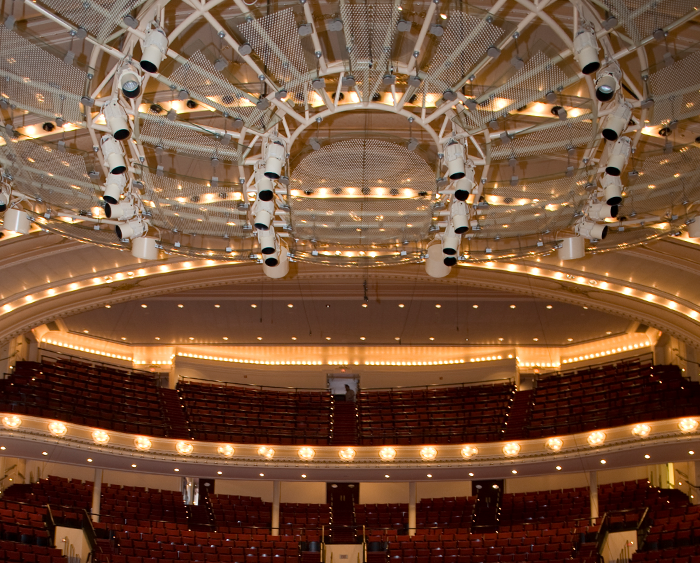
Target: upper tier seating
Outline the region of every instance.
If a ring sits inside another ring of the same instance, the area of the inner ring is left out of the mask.
[[[187,525],[187,512],[181,491],[154,490],[141,487],[111,485],[103,484],[100,512],[101,513],[100,522],[135,523],[146,521],[159,521]]]
[[[365,390],[358,395],[359,432],[361,445],[487,442],[501,439],[514,389],[511,384],[498,384],[373,392]]]
[[[271,521],[271,503],[263,502],[260,498],[236,495],[212,494],[209,498],[218,531],[237,532],[244,528],[251,528],[250,532],[256,527],[269,528]]]
[[[90,510],[92,497],[93,483],[88,481],[84,482],[76,479],[70,479],[54,476],[39,480],[30,486],[10,487],[5,492],[3,498],[10,498],[35,505],[44,505],[49,504],[52,508],[67,507]]]
[[[576,525],[578,521],[587,521],[590,516],[590,505],[589,492],[587,488],[572,489],[527,493],[503,494],[501,501],[501,511],[499,521],[500,526],[511,528],[519,524],[544,522],[551,523],[572,523]]]
[[[599,428],[614,427],[632,423],[700,414],[700,383],[686,380],[677,366],[652,366],[651,362],[635,358],[613,364],[591,367],[540,378],[532,398],[530,419],[527,423],[526,437],[533,438],[590,431]]]
[[[190,429],[195,439],[228,442],[312,445],[326,445],[330,443],[332,398],[329,392],[288,392],[264,391],[238,386],[229,386],[195,383],[187,381],[178,383],[178,389],[190,423]]]
[[[0,411],[20,413],[39,417],[52,418],[73,423],[124,432],[154,436],[167,436],[167,423],[162,413],[155,377],[149,373],[121,369],[101,364],[62,359],[52,360],[45,358],[42,363],[28,362],[18,362],[13,373],[5,383],[3,393],[0,397]]]

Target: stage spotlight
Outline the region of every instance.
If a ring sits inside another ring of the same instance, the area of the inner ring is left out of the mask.
[[[631,141],[629,137],[620,137],[615,143],[609,155],[606,167],[606,174],[613,176],[619,176],[627,164],[631,151]]]
[[[126,220],[132,218],[137,212],[137,207],[133,201],[125,200],[123,202],[114,204],[106,203],[105,206],[105,214],[108,219],[121,220]]]
[[[475,174],[474,163],[471,159],[467,159],[464,171],[465,171],[465,176],[457,181],[455,187],[455,198],[460,201],[465,201],[473,191],[476,184],[474,180]]]
[[[127,98],[132,99],[138,97],[141,91],[141,77],[131,65],[127,65],[119,74],[119,84],[123,94]]]
[[[126,164],[123,149],[120,143],[111,135],[107,134],[102,137],[101,142],[102,153],[110,173],[113,174],[123,174],[126,170]]]
[[[428,244],[425,265],[425,271],[430,277],[437,278],[441,278],[446,276],[451,272],[451,267],[447,266],[444,262],[445,255],[442,251],[442,238],[437,237]]]
[[[594,29],[588,26],[581,26],[578,33],[574,39],[573,45],[575,57],[583,73],[587,75],[597,71],[600,67],[600,63],[598,57],[598,53],[599,49],[596,36]]]
[[[269,202],[273,200],[274,194],[274,187],[272,181],[267,177],[263,174],[259,174],[256,184],[257,190],[257,198],[262,201]]]
[[[275,266],[271,266],[264,262],[263,263],[263,271],[265,275],[273,279],[277,279],[285,277],[289,271],[289,262],[288,249],[282,240],[278,238],[277,243],[279,245],[278,258],[278,262]]]
[[[442,235],[442,250],[444,255],[443,261],[446,266],[454,266],[457,262],[457,257],[459,252],[459,248],[461,240],[461,236],[455,232],[454,225],[451,221],[450,224]]]
[[[116,140],[121,141],[128,139],[131,133],[129,127],[127,115],[123,107],[118,102],[118,98],[114,97],[106,103],[103,108],[103,112],[107,126]]]
[[[126,185],[126,175],[122,174],[109,174],[107,178],[106,185],[102,198],[106,202],[109,204],[115,205],[119,203],[122,194]]]
[[[268,230],[274,217],[275,211],[275,206],[272,200],[265,201],[258,197],[253,205],[252,210],[254,217],[254,227],[259,230]]]
[[[616,141],[621,134],[626,128],[632,115],[632,107],[627,101],[622,100],[606,118],[602,131],[602,134],[605,139],[611,141]]]
[[[264,256],[273,254],[277,251],[276,244],[276,236],[275,232],[274,227],[270,227],[268,230],[264,230],[258,231],[258,239],[260,246],[261,252]],[[268,264],[273,266],[277,264]]]
[[[154,73],[158,72],[159,67],[163,59],[167,54],[168,42],[165,31],[156,24],[155,27],[151,27],[147,30],[145,39],[143,43],[143,53],[140,62],[141,67],[146,71],[150,73]]]
[[[459,143],[453,143],[447,145],[445,148],[445,158],[448,169],[448,175],[451,180],[458,180],[465,177],[465,169],[464,146]]]
[[[608,205],[619,205],[622,201],[622,184],[620,176],[612,176],[604,173],[601,183],[604,190],[605,200]]]
[[[593,239],[598,240],[603,240],[607,236],[608,226],[604,224],[600,224],[589,220],[584,220],[576,225],[575,229],[577,234],[581,237],[591,240]]]
[[[453,201],[450,207],[450,211],[451,223],[454,229],[454,232],[460,235],[467,232],[469,227],[469,216],[467,206],[464,201]]]
[[[127,239],[135,239],[146,234],[148,227],[147,223],[140,217],[135,217],[135,218],[126,222],[116,226],[115,229],[117,236],[120,240]]]
[[[279,179],[280,177],[282,168],[284,164],[286,155],[285,146],[281,140],[276,139],[266,145],[265,176],[272,179]]]
[[[5,212],[10,203],[11,199],[11,194],[12,194],[10,186],[6,184],[2,184],[0,187],[0,213]]]
[[[595,203],[590,206],[587,213],[590,218],[594,220],[603,220],[609,218],[613,218],[617,217],[619,210],[618,205],[608,205],[604,203]]]
[[[602,102],[608,102],[613,98],[620,85],[622,73],[616,61],[607,65],[599,72],[595,82],[596,92],[596,98]]]

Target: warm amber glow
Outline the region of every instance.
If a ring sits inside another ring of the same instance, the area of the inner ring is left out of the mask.
[[[693,418],[685,418],[680,420],[678,425],[680,430],[684,433],[688,433],[696,431],[698,427],[698,421]]]
[[[275,451],[273,448],[270,448],[266,446],[261,446],[258,450],[258,454],[267,459],[271,459],[274,457]]]
[[[109,443],[110,437],[108,433],[102,430],[94,430],[92,433],[92,437],[95,443],[102,445]]]
[[[176,449],[180,454],[184,455],[188,455],[192,453],[194,449],[194,445],[190,442],[184,441],[179,441],[176,445]]]
[[[14,415],[6,416],[2,419],[3,425],[8,428],[13,429],[20,428],[22,421],[18,416]]]
[[[309,447],[303,447],[298,450],[298,455],[300,459],[305,460],[311,460],[315,457],[315,452],[313,448]]]
[[[461,450],[461,454],[464,459],[468,459],[474,456],[478,455],[479,450],[478,449],[478,448],[473,446],[467,445],[468,446],[464,446]]]
[[[235,451],[234,447],[230,444],[222,444],[217,449],[218,453],[224,456],[229,458],[233,456],[235,452]]]
[[[382,461],[393,461],[396,456],[396,450],[392,447],[383,447],[379,452],[379,456]]]
[[[651,433],[651,429],[650,425],[646,424],[637,424],[632,430],[633,434],[638,437],[643,438],[647,437]]]
[[[48,428],[51,434],[58,437],[63,437],[67,432],[67,427],[62,422],[54,421],[48,424]]]
[[[508,457],[514,457],[518,455],[520,450],[520,446],[517,442],[512,442],[504,445],[503,450],[504,455]]]
[[[547,440],[546,445],[547,449],[552,450],[550,451],[556,452],[560,451],[563,445],[563,441],[561,438],[555,437],[556,438],[551,438]]]
[[[588,443],[592,446],[598,446],[603,444],[605,440],[606,436],[603,432],[599,431],[595,431],[590,434],[587,439]]]
[[[352,448],[346,448],[345,449],[341,449],[338,453],[340,458],[345,461],[352,461],[356,455],[356,451]]]
[[[431,446],[426,446],[420,450],[420,454],[421,458],[425,461],[430,461],[434,460],[437,456],[438,451],[435,447]]]
[[[134,440],[135,447],[140,450],[145,451],[151,448],[152,444],[150,439],[146,437],[141,436],[137,436]]]

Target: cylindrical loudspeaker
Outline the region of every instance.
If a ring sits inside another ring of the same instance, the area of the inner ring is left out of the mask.
[[[31,222],[27,214],[23,209],[17,208],[9,208],[4,215],[3,225],[5,230],[22,234],[28,234],[31,226]]]
[[[444,264],[444,254],[442,251],[442,242],[436,239],[428,245],[427,252],[427,257],[425,263],[425,270],[428,275],[434,278],[442,278],[448,275],[452,268]]]
[[[694,222],[687,225],[687,233],[690,238],[700,238],[700,216],[696,216]]]
[[[147,237],[139,237],[132,241],[131,255],[135,257],[144,260],[156,260],[159,256],[159,250],[156,245],[158,239]]]
[[[558,257],[562,260],[573,260],[581,258],[585,256],[585,239],[582,237],[568,237],[563,239],[561,248],[558,249]]]
[[[273,267],[267,265],[263,263],[263,273],[270,278],[277,279],[285,277],[289,271],[289,260],[287,247],[280,241],[279,244],[279,253],[278,259],[279,261],[277,265]]]

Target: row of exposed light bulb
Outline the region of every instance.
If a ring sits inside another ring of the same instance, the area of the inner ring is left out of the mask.
[[[125,356],[117,354],[114,354],[98,350],[61,342],[52,339],[42,338],[42,343],[46,343],[61,347],[93,354],[105,357],[129,361],[133,361],[132,357]]]
[[[636,343],[632,345],[614,348],[596,353],[583,355],[562,360],[562,364],[577,362],[595,358],[602,357],[615,354],[626,351],[630,351],[645,347],[650,346],[650,341],[644,341],[641,343]]]
[[[683,433],[691,433],[697,431],[699,424],[698,420],[694,418],[683,418],[678,423],[678,428]],[[49,432],[56,437],[64,437],[68,430],[66,425],[59,421],[51,421],[48,425]],[[606,434],[602,431],[595,431],[588,434],[587,441],[591,447],[601,446],[606,440]],[[651,425],[641,422],[633,427],[631,432],[635,437],[646,438],[651,434]],[[22,425],[22,419],[16,415],[8,415],[2,418],[2,423],[7,429],[16,430]],[[435,446],[424,446],[419,451],[420,458],[425,461],[434,461],[439,453]],[[104,430],[94,429],[91,434],[94,442],[99,445],[106,445],[110,440],[110,435]],[[383,461],[393,461],[397,454],[396,448],[389,446],[384,446],[378,452],[379,458]],[[503,454],[507,457],[515,457],[519,454],[521,447],[518,442],[508,442],[502,448]],[[176,451],[182,455],[191,455],[194,451],[194,443],[180,440],[175,445]],[[137,450],[146,451],[152,447],[152,442],[147,436],[135,436],[134,445]],[[559,437],[553,437],[546,440],[545,447],[552,452],[559,452],[563,446],[563,439]],[[315,450],[307,445],[298,449],[297,453],[300,459],[310,462],[315,456]],[[232,458],[236,450],[232,444],[222,444],[217,447],[217,452],[227,458]],[[470,445],[465,445],[460,452],[463,459],[469,459],[477,455],[479,451],[477,447]],[[274,459],[275,449],[269,446],[260,446],[257,451],[260,456],[269,460]],[[352,461],[356,454],[356,450],[349,447],[338,451],[339,458],[346,461]]]

